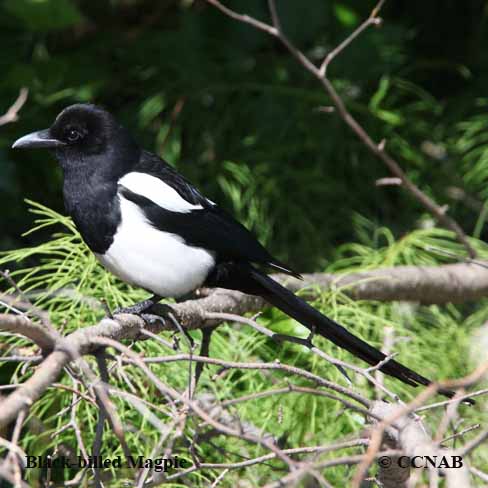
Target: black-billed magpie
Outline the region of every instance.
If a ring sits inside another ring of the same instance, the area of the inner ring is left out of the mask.
[[[384,354],[315,309],[267,275],[265,270],[275,270],[297,277],[297,273],[271,255],[247,229],[216,204],[204,196],[187,180],[157,155],[141,149],[127,130],[106,110],[92,104],[77,104],[68,107],[59,114],[51,127],[22,137],[13,144],[12,148],[50,148],[62,167],[64,178],[63,192],[66,211],[72,218],[85,242],[105,267],[123,280],[153,293],[155,297],[128,310],[141,313],[163,297],[183,297],[201,286],[226,288],[260,296],[308,328],[371,365],[375,365],[386,359]],[[381,366],[380,370],[412,386],[429,385],[431,381],[391,358]],[[443,395],[452,396],[454,392],[442,390]]]

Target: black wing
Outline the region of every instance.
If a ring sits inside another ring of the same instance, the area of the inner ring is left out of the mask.
[[[137,204],[143,211],[153,226],[166,232],[170,232],[181,236],[188,245],[199,247],[215,252],[218,262],[244,261],[264,265],[297,277],[301,276],[273,257],[269,253],[259,242],[252,233],[230,215],[205,197],[186,179],[173,168],[154,154],[143,152],[139,163],[134,169],[158,178],[178,192],[180,196],[190,203],[196,205],[201,205],[202,209],[195,210],[185,213],[169,211],[156,204],[151,200],[124,187],[120,189],[123,196]]]

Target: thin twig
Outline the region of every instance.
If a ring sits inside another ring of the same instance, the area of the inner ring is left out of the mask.
[[[217,0],[207,0],[208,4],[209,3],[225,14],[232,18],[241,22],[246,23],[273,36],[277,36],[277,30],[273,27],[267,24],[245,14],[239,14],[230,9],[226,7]]]
[[[362,23],[346,38],[336,47],[327,54],[319,68],[319,72],[322,77],[325,77],[327,74],[327,69],[329,65],[332,61],[338,55],[348,46],[365,30],[372,25],[379,25],[382,19],[376,16],[385,0],[381,0],[375,9],[370,16]]]
[[[8,110],[0,118],[0,126],[5,125],[9,123],[14,122],[18,120],[18,114],[21,109],[27,100],[28,96],[28,92],[29,92],[27,88],[24,87],[20,89],[18,97]]]
[[[459,242],[463,244],[471,258],[476,257],[476,253],[463,230],[456,221],[447,215],[445,209],[441,207],[410,180],[397,161],[385,151],[384,143],[376,144],[365,130],[347,109],[344,102],[325,73],[328,62],[326,62],[324,68],[319,68],[299,49],[294,45],[284,33],[281,27],[274,0],[269,0],[270,12],[273,23],[272,27],[244,14],[240,14],[225,6],[217,0],[206,0],[212,5],[228,16],[238,21],[246,23],[273,36],[278,38],[281,42],[306,70],[310,72],[321,84],[331,99],[339,115],[350,128],[369,150],[381,160],[389,168],[393,175],[401,180],[404,188],[408,190],[434,217],[439,223],[454,233]],[[339,53],[369,25],[376,22],[369,19],[376,19],[385,0],[381,0],[377,5],[366,22],[365,27],[358,32],[354,31],[340,46]]]

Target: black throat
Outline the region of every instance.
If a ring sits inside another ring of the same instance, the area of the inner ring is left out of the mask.
[[[108,250],[112,243],[114,236],[121,221],[120,204],[117,194],[118,180],[130,171],[140,158],[140,150],[134,143],[121,149],[119,145],[117,151],[110,148],[98,154],[85,154],[69,149],[65,149],[56,152],[56,156],[62,168],[64,176],[63,192],[65,208],[67,212],[72,218],[84,241],[93,252],[103,254]]]

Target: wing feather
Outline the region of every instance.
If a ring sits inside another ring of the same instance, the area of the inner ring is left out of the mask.
[[[164,231],[173,233],[182,237],[188,245],[204,248],[215,253],[219,262],[248,262],[273,268],[296,277],[301,277],[282,262],[274,258],[270,254],[259,242],[251,232],[220,207],[206,198],[191,183],[165,162],[153,154],[144,152],[139,163],[132,171],[143,172],[161,180],[175,190],[182,198],[195,207],[185,213],[172,211],[160,205],[143,194],[144,192],[135,192],[121,184],[118,189],[124,197],[137,204],[154,227]]]

